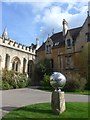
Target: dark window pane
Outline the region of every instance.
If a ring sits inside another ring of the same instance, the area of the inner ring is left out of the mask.
[[[69,38],[67,41],[67,46],[70,47],[71,47],[71,40]]]

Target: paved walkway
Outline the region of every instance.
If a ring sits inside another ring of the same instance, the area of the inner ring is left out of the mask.
[[[47,92],[35,89],[25,88],[24,89],[20,89],[10,90],[0,91],[0,101],[2,101],[0,108],[1,106],[2,108],[2,116],[9,112],[10,111],[16,108],[21,107],[27,105],[38,103],[46,102],[50,102],[51,96],[51,92]],[[77,95],[69,94],[65,94],[65,98],[66,102],[88,102],[88,96],[86,95]],[[1,113],[1,108],[0,111]]]

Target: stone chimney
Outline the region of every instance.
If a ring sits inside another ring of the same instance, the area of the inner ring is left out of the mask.
[[[90,16],[90,0],[88,3],[88,16]]]
[[[36,49],[40,48],[39,47],[39,40],[40,39],[36,38]]]
[[[68,29],[68,24],[66,20],[64,18],[63,20],[63,35],[64,37],[67,33]]]

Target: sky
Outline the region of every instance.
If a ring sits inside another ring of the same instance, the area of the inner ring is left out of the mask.
[[[62,31],[62,22],[65,18],[68,23],[69,29],[82,26],[87,16],[88,5],[88,1],[90,0],[43,0],[43,3],[41,0],[37,0],[37,3],[36,0],[2,0],[0,3],[0,25],[2,29],[0,29],[0,37],[5,27],[7,27],[8,35],[8,37],[15,40],[15,41],[25,45],[31,45],[31,43],[37,44],[36,43],[36,38],[39,38],[40,44],[40,45],[47,39],[48,35],[51,36],[53,32],[56,33]]]

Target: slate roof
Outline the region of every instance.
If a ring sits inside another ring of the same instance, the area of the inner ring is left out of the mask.
[[[60,47],[64,47],[65,45],[65,41],[63,36],[63,32],[61,32],[53,34],[50,38],[51,38],[54,44],[52,49]],[[68,31],[73,39],[73,44],[74,44],[78,35],[82,28],[83,27],[80,27],[76,28],[68,30]],[[47,42],[43,43],[42,45],[38,50],[38,51],[42,51],[45,50],[45,43]]]
[[[71,36],[73,39],[74,40],[76,40],[77,37],[82,28],[83,27],[79,27],[77,28],[73,28],[75,29],[67,30],[70,32]]]

